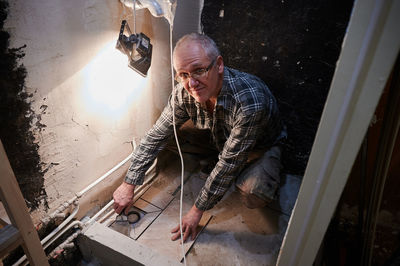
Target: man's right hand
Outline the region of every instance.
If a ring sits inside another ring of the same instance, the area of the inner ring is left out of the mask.
[[[135,185],[124,182],[114,191],[113,195],[114,201],[114,209],[117,214],[120,214],[125,208],[125,213],[126,211],[127,213],[133,204],[133,201]]]

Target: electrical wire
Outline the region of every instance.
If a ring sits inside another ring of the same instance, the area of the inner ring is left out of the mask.
[[[186,257],[184,247],[183,235],[182,222],[183,196],[184,187],[183,189],[184,182],[184,162],[182,153],[180,147],[179,141],[177,135],[176,125],[175,118],[175,107],[174,86],[173,63],[173,59],[172,38],[172,33],[173,27],[171,22],[170,27],[170,58],[171,74],[172,96],[172,106],[173,126],[174,134],[181,163],[181,187],[180,198],[179,219],[180,236],[181,244],[181,248],[183,259],[184,265],[186,266]]]
[[[136,0],[133,0],[133,8],[134,22],[134,32],[133,32],[136,36]]]

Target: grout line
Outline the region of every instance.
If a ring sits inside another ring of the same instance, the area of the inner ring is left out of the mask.
[[[138,198],[153,206],[159,209],[159,210],[163,210],[164,209],[160,207],[145,199],[141,198]],[[149,213],[153,213],[151,212],[146,212]],[[168,202],[167,205],[169,204]]]
[[[145,228],[134,240],[138,240],[140,236],[142,236],[145,231],[154,223],[167,207],[168,207],[175,198],[172,198],[167,204],[165,208],[165,209],[161,209],[159,212],[159,213]]]

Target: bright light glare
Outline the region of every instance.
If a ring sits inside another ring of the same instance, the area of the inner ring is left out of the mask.
[[[128,60],[127,56],[123,54],[115,48],[115,40],[106,45],[94,59],[87,65],[83,71],[85,85],[83,88],[83,95],[86,108],[90,111],[100,115],[118,118],[127,110],[146,85],[147,78],[143,77],[128,67]]]

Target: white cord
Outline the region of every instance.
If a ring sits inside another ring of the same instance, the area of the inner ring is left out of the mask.
[[[171,73],[172,95],[172,106],[173,124],[174,134],[181,162],[181,182],[180,201],[179,218],[180,236],[181,244],[181,248],[184,264],[186,266],[186,259],[184,247],[183,234],[182,224],[183,194],[184,188],[183,190],[184,180],[184,162],[177,135],[177,133],[175,121],[175,107],[174,86],[173,64],[172,36],[172,32],[173,28],[172,24],[170,24],[170,49]]]
[[[136,0],[133,0],[133,8],[134,22],[134,32],[133,32],[136,36]]]

